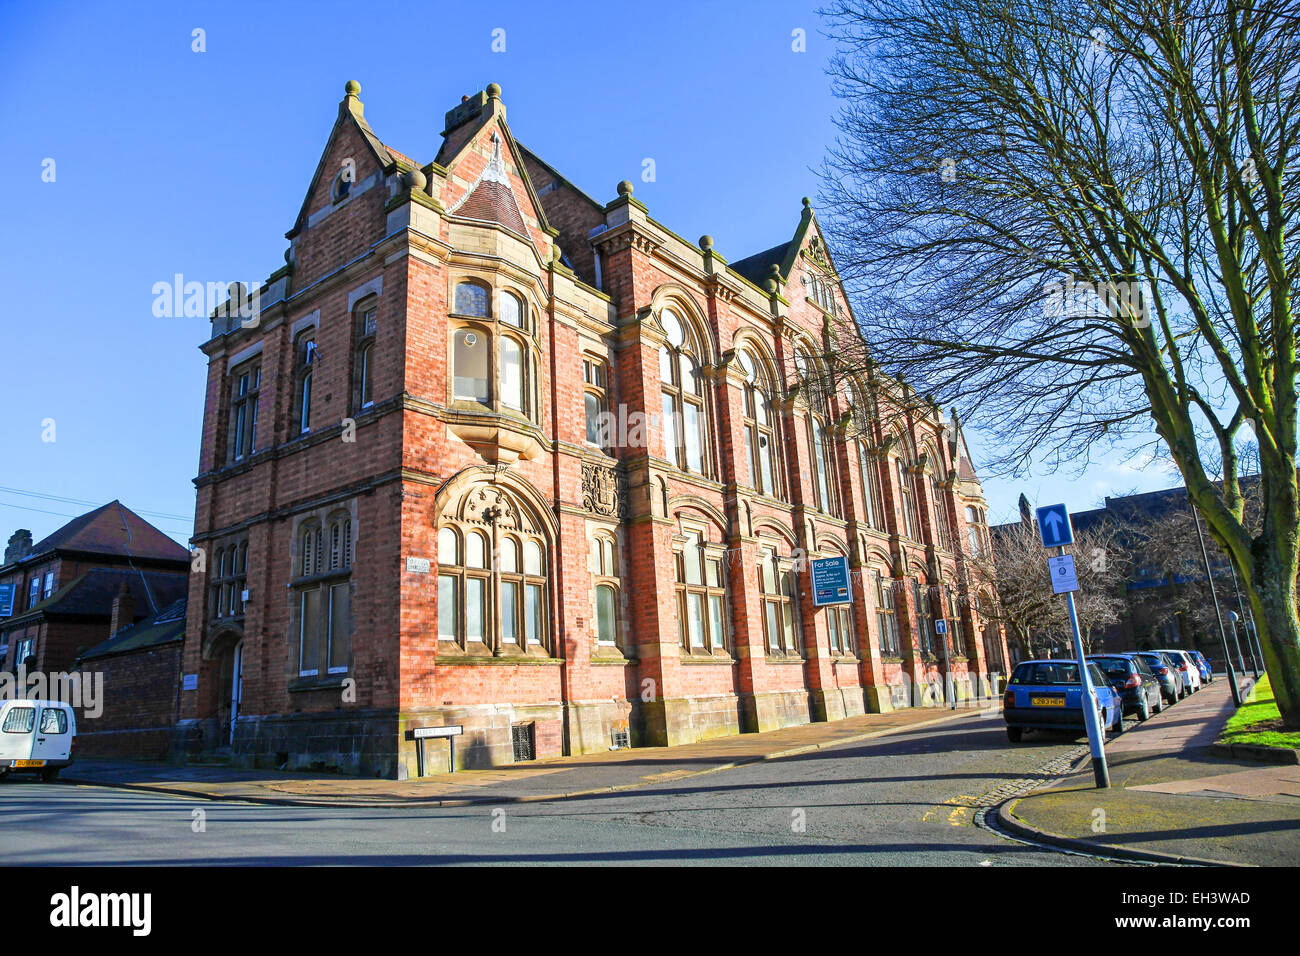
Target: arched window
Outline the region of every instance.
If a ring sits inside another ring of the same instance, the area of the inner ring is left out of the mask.
[[[922,586],[917,576],[911,579],[917,637],[921,654],[925,658],[932,658],[935,654],[935,633],[933,623],[933,615],[928,586]]]
[[[974,507],[968,506],[965,510],[967,526],[967,537],[971,556],[977,558],[982,557],[982,545],[977,512]]]
[[[374,348],[377,331],[377,309],[372,305],[363,305],[357,311],[355,319],[355,337],[354,384],[352,404],[353,409],[361,410],[371,406],[374,400]]]
[[[901,645],[896,613],[893,583],[892,577],[878,569],[872,569],[872,575],[875,597],[876,613],[881,655],[887,658],[901,658]]]
[[[895,480],[899,497],[899,505],[902,511],[902,526],[904,535],[914,541],[920,541],[919,529],[920,525],[915,492],[914,481],[909,464],[901,454],[894,459],[895,467]]]
[[[334,181],[332,189],[332,198],[335,203],[340,202],[347,198],[350,193],[353,180],[355,176],[355,171],[351,166],[347,166],[339,172]]]
[[[525,367],[523,346],[513,337],[505,335],[501,338],[500,361],[500,379],[501,403],[508,408],[521,412],[525,411]]]
[[[214,619],[243,615],[244,609],[242,593],[246,584],[248,553],[248,544],[246,540],[238,541],[217,547],[213,551],[209,598],[209,616]],[[45,575],[51,585],[53,571]]]
[[[494,509],[487,507],[470,517],[449,517],[438,533],[438,640],[456,644],[462,652],[474,654],[544,653],[549,648],[546,544],[534,527],[513,517],[519,512],[503,508],[494,520],[486,517]]]
[[[727,646],[725,572],[722,564],[724,549],[720,544],[709,545],[700,531],[688,531],[684,534],[681,549],[676,555],[676,583],[679,636],[682,648],[692,653],[724,653]]]
[[[521,329],[525,328],[525,311],[520,299],[511,292],[503,292],[500,297],[500,319],[502,323]]]
[[[764,626],[767,654],[774,656],[799,656],[797,591],[792,559],[779,557],[777,545],[763,545],[760,556],[759,575],[760,592],[764,611]]]
[[[777,438],[778,414],[773,399],[772,382],[766,366],[751,350],[743,348],[736,354],[739,366],[744,376],[744,405],[745,453],[751,485],[756,491],[775,497],[782,497],[780,444]]]
[[[295,425],[298,434],[309,431],[310,423],[313,370],[316,353],[315,328],[300,333],[295,342],[295,374],[296,384],[294,402]]]
[[[959,604],[957,588],[950,580],[945,587],[948,619],[949,623],[948,628],[952,643],[952,656],[957,657],[968,658],[970,654],[970,643],[965,621],[962,616]]]
[[[614,535],[600,532],[590,539],[589,568],[593,576],[597,646],[618,646],[621,631],[619,610],[621,587],[621,581],[618,545]]]
[[[668,337],[660,352],[665,451],[669,459],[682,469],[706,475],[707,445],[706,433],[707,423],[704,383],[700,365],[700,349],[692,340],[680,317],[672,309],[664,308],[660,315],[660,321]]]
[[[476,282],[464,281],[456,284],[453,301],[453,313],[464,316],[485,318],[490,316],[490,292],[486,286]]]
[[[796,367],[808,410],[805,420],[808,435],[809,467],[816,507],[825,514],[839,515],[836,473],[833,438],[829,428],[829,410],[826,389],[818,362],[802,348],[795,352]]]
[[[856,645],[853,629],[851,605],[847,604],[830,605],[825,609],[827,616],[829,649],[834,656],[854,656]]]
[[[951,551],[953,544],[946,503],[942,488],[937,475],[931,474],[929,480],[933,508],[934,520],[938,537],[938,545],[941,549]],[[938,466],[937,459],[932,459]]]
[[[610,433],[609,412],[608,370],[606,364],[599,359],[587,356],[583,361],[585,432],[587,441],[607,451],[611,448],[613,437]]]
[[[299,677],[317,677],[347,673],[351,663],[351,571],[353,551],[353,526],[350,514],[336,513],[325,521],[311,520],[300,526],[298,536],[297,576],[291,583],[295,593],[299,635]]]
[[[886,530],[877,459],[871,454],[865,441],[860,439],[856,441],[864,500],[864,520],[869,527],[878,530]]]

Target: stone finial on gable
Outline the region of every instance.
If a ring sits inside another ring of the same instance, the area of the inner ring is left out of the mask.
[[[345,85],[345,96],[339,107],[348,111],[359,118],[363,116],[364,104],[359,100],[360,84],[354,80],[348,80]]]

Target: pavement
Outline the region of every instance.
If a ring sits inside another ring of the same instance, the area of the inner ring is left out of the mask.
[[[188,765],[82,758],[61,772],[61,782],[122,788],[164,794],[290,806],[375,808],[410,806],[458,806],[555,800],[622,791],[674,782],[683,779],[948,722],[999,713],[1000,700],[977,701],[956,710],[934,707],[858,716],[839,721],[801,725],[763,733],[743,734],[673,747],[647,747],[540,760],[488,769],[436,774],[405,781],[192,764]]]
[[[439,865],[724,865],[920,867],[1090,867],[1123,871],[1126,866],[1003,837],[982,825],[982,810],[1068,770],[1081,751],[1077,740],[1062,734],[1009,746],[1001,714],[995,710],[928,723],[938,712],[912,715],[912,722],[871,738],[817,747],[779,759],[757,759],[724,772],[677,776],[662,782],[565,799],[446,806],[405,804],[376,808],[336,805],[312,808],[263,802],[206,799],[135,789],[43,783],[35,775],[12,777],[0,785],[0,859],[5,865],[112,866],[126,865]],[[697,767],[701,764],[656,762],[631,778]],[[539,788],[568,770],[533,779]]]
[[[1144,723],[1135,724],[1106,746],[1111,789],[1096,790],[1090,758],[1051,788],[1003,803],[997,818],[1002,827],[1018,835],[1072,849],[1152,862],[1245,866],[1294,866],[1300,859],[1300,767],[1259,763],[1217,755],[1212,748],[1233,710],[1229,683],[1221,676],[1211,684]]]

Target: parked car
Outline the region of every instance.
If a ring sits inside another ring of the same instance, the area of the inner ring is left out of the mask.
[[[60,769],[71,764],[76,731],[75,716],[71,705],[58,701],[20,699],[0,702],[0,778],[12,772],[37,772],[46,783],[56,779]]]
[[[1183,679],[1184,690],[1183,695],[1188,696],[1201,688],[1201,678],[1199,668],[1188,652],[1174,649],[1160,649],[1162,653],[1168,655],[1174,663]]]
[[[1088,658],[1097,664],[1110,684],[1122,698],[1123,713],[1136,715],[1140,721],[1145,721],[1154,713],[1158,713],[1165,707],[1160,681],[1145,659],[1136,654],[1124,653],[1120,654],[1092,655]]]
[[[1183,694],[1183,685],[1181,675],[1173,661],[1166,655],[1156,651],[1137,652],[1139,657],[1146,661],[1159,681],[1161,686],[1162,697],[1169,704],[1176,703]]]
[[[1019,663],[1012,674],[1004,697],[1004,717],[1009,741],[1019,743],[1025,730],[1051,730],[1073,732],[1076,736],[1086,731],[1078,662],[1073,660],[1032,660]],[[1108,728],[1122,733],[1122,701],[1095,663],[1087,664],[1094,689],[1092,705],[1096,708],[1103,735]]]
[[[1212,667],[1202,652],[1195,650],[1189,652],[1198,666],[1202,684],[1212,683],[1214,678]]]

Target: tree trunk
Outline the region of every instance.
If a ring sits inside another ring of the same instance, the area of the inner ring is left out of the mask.
[[[1287,729],[1300,729],[1300,616],[1297,612],[1295,581],[1295,551],[1292,547],[1289,562],[1285,553],[1288,549],[1260,538],[1256,541],[1253,581],[1249,582],[1250,601],[1271,686]]]

